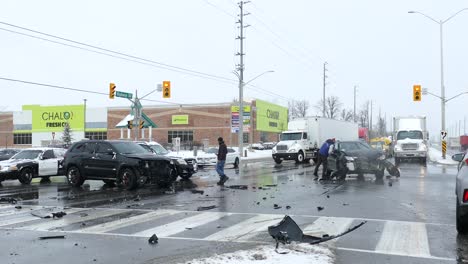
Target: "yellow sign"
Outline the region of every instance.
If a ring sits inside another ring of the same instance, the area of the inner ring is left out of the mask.
[[[260,100],[256,100],[257,116],[256,128],[258,131],[269,132],[281,133],[282,131],[287,130],[288,124],[288,109],[285,107]]]
[[[239,112],[240,108],[240,106],[231,106],[231,111],[232,113],[236,113]],[[250,105],[247,105],[243,107],[244,111],[244,113],[250,113],[251,108]]]
[[[175,125],[185,125],[189,124],[189,116],[187,115],[172,115],[172,124]]]
[[[23,105],[23,112],[28,110],[32,111],[32,132],[59,132],[63,131],[66,123],[69,123],[70,127],[73,131],[84,131],[84,105],[53,106],[27,105]]]

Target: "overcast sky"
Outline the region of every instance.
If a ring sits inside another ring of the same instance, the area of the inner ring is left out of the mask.
[[[323,63],[328,62],[327,95],[338,95],[345,108],[353,109],[353,86],[358,85],[357,107],[367,100],[373,100],[375,115],[379,110],[388,117],[399,115],[427,115],[432,136],[440,131],[440,99],[426,95],[420,103],[412,103],[412,85],[419,82],[432,93],[440,94],[440,49],[438,24],[418,14],[408,14],[408,10],[417,10],[437,19],[443,19],[468,6],[468,1],[393,0],[389,1],[361,0],[292,0],[288,1],[266,0],[254,0],[244,6],[249,14],[244,21],[251,26],[246,29],[245,52],[245,81],[269,70],[276,71],[255,79],[245,91],[245,97],[257,98],[287,106],[287,99],[307,99],[313,107],[322,97]],[[74,1],[52,0],[33,1],[3,0],[0,5],[0,21],[129,54],[169,65],[235,80],[236,76],[232,72],[238,62],[238,29],[235,23],[239,9],[236,0],[155,0],[149,1],[87,0]],[[139,96],[148,93],[164,80],[170,80],[172,84],[172,99],[162,99],[161,93],[151,94],[148,99],[179,104],[229,102],[238,97],[238,88],[235,81],[215,80],[137,63],[47,42],[0,30],[0,77],[43,83],[107,93],[110,82],[115,82],[118,91],[134,92],[138,89]],[[25,104],[59,105],[64,104],[82,104],[85,97],[89,107],[124,106],[129,104],[123,99],[110,100],[107,96],[67,91],[0,80],[1,98],[0,111],[17,111]],[[447,98],[468,90],[467,70],[468,66],[468,10],[444,24],[445,85]],[[447,103],[447,128],[453,127],[461,119],[462,129],[468,94]],[[0,24],[0,28],[30,34],[26,31]],[[309,114],[317,114],[316,109],[312,107]],[[145,102],[145,104],[162,104],[155,102]]]

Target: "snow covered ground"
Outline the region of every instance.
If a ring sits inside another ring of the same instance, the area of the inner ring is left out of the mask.
[[[248,250],[244,250],[223,254],[213,256],[208,258],[196,259],[187,262],[184,264],[248,264],[253,263],[257,264],[296,263],[304,263],[323,264],[334,263],[333,253],[327,248],[323,246],[314,245],[310,245],[306,243],[296,244],[295,242],[288,245],[280,245],[278,252],[282,253],[284,252],[287,254],[280,254],[275,251],[275,244],[261,246]]]
[[[446,159],[443,159],[442,156],[442,152],[439,150],[433,147],[430,147],[428,151],[429,159],[434,162],[441,164],[448,165],[456,165],[459,163],[456,161],[452,160],[451,155],[446,154]]]

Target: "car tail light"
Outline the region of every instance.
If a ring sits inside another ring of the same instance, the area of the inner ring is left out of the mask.
[[[463,202],[467,202],[468,200],[468,189],[465,189],[464,191],[463,198]]]
[[[468,166],[468,159],[466,159],[465,162]]]

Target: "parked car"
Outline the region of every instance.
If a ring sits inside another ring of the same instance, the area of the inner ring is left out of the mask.
[[[259,150],[263,150],[266,148],[260,143],[255,143],[251,145],[252,150],[253,149]]]
[[[459,162],[457,175],[456,180],[456,186],[455,190],[456,198],[456,228],[459,234],[468,234],[468,154],[462,153],[458,153],[454,155],[453,154],[452,159]]]
[[[214,165],[216,165],[217,161],[217,158],[218,148],[213,147],[208,149],[204,152],[199,153],[197,157],[197,162],[199,167]],[[238,167],[240,159],[239,153],[234,149],[228,147],[227,150],[228,151],[225,164],[231,164],[236,168]]]
[[[198,166],[195,158],[185,157],[180,156],[173,152],[170,152],[163,147],[163,146],[156,142],[136,142],[140,145],[149,151],[157,155],[167,157],[171,159],[175,166],[177,171],[177,175],[184,179],[189,179],[193,174],[197,172]]]
[[[51,176],[59,175],[59,165],[63,158],[65,151],[64,149],[54,148],[31,148],[20,151],[9,159],[8,160],[0,161],[0,182],[6,180],[13,179],[17,179],[24,184],[29,184],[34,177],[42,177],[47,178]]]
[[[15,149],[1,149],[0,152],[0,161],[4,160],[8,160],[9,159],[21,150]]]
[[[340,142],[338,141],[335,145],[333,153],[330,154],[328,158],[328,169],[331,176],[335,176],[339,179],[344,180],[348,174],[356,174],[360,177],[363,177],[363,174],[374,174],[377,180],[383,178],[386,165],[384,161],[386,157],[382,151],[370,147],[367,143],[360,141],[344,141]]]
[[[136,143],[127,141],[99,140],[87,140],[73,144],[66,153],[63,164],[69,184],[76,186],[81,186],[87,179],[98,180],[102,180],[108,184],[116,183],[129,190],[148,183],[154,183],[160,186],[167,186],[173,183],[177,177],[175,165],[168,157],[154,155]]]

